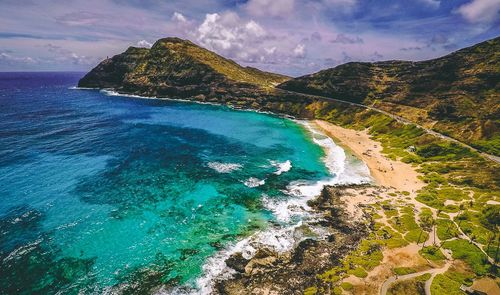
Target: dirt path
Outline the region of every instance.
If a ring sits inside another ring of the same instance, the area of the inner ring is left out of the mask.
[[[415,278],[428,273],[431,274],[431,278],[428,279],[425,283],[425,295],[431,295],[431,287],[433,280],[437,274],[441,274],[447,271],[452,264],[453,261],[447,260],[444,266],[440,268],[436,268],[401,276],[392,276],[385,281],[382,285],[380,291],[380,295],[386,295],[389,289],[392,284],[401,281]]]

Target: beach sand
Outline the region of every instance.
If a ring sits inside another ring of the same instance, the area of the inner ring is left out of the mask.
[[[332,138],[338,145],[351,152],[366,164],[375,183],[374,187],[363,189],[348,189],[349,194],[341,198],[346,203],[346,211],[354,218],[359,218],[363,213],[364,206],[384,202],[389,202],[395,205],[405,204],[414,208],[417,216],[425,205],[416,201],[417,191],[424,187],[425,183],[418,178],[419,174],[414,166],[399,161],[390,159],[383,155],[381,143],[371,139],[367,130],[359,131],[345,128],[323,121],[317,120],[312,122],[326,135]],[[392,276],[394,267],[412,267],[420,270],[430,267],[418,253],[421,246],[411,243],[405,247],[393,249],[385,248],[383,252],[384,259],[381,264],[368,272],[368,276],[362,280],[352,275],[343,280],[353,284],[355,294],[380,294],[383,283]],[[378,222],[396,231],[390,223],[382,209],[375,210],[381,217]],[[431,210],[435,216],[435,210]],[[401,192],[409,192],[404,194]]]
[[[418,173],[412,165],[389,159],[382,154],[382,147],[380,143],[372,140],[366,130],[360,131],[345,128],[320,120],[313,121],[319,129],[327,135],[335,140],[341,146],[348,149],[368,166],[369,170],[377,185],[393,188],[399,191],[406,191],[414,194],[426,184],[418,178]]]

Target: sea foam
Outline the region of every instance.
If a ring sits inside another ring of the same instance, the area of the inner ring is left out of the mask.
[[[188,292],[173,292],[179,294],[211,294],[214,280],[229,278],[236,272],[226,265],[225,261],[233,254],[239,252],[247,259],[253,258],[258,248],[268,248],[280,253],[290,251],[303,238],[296,236],[296,230],[308,219],[315,218],[307,202],[320,194],[324,186],[342,184],[358,184],[370,182],[371,180],[368,168],[364,163],[348,156],[342,148],[336,145],[334,141],[317,130],[307,122],[298,122],[304,125],[311,135],[314,142],[322,147],[325,151],[324,162],[332,177],[314,182],[296,181],[289,184],[284,192],[289,197],[282,199],[271,198],[264,194],[263,201],[264,206],[272,211],[278,221],[283,224],[279,227],[273,227],[264,231],[258,232],[218,252],[207,260],[203,268],[203,275],[196,281],[197,289],[192,289]],[[271,161],[271,164],[279,169],[274,173],[278,175],[290,170],[292,166],[290,161],[280,163]],[[312,227],[311,230],[321,233],[321,229]],[[256,178],[247,184],[256,183]]]
[[[265,180],[261,180],[257,178],[253,177],[251,177],[244,182],[244,183],[246,187],[252,188],[260,186],[265,184]]]
[[[220,173],[230,173],[236,170],[238,170],[242,168],[242,164],[232,163],[212,162],[210,162],[206,165],[210,168]]]
[[[277,168],[277,171],[273,172],[275,173],[273,174],[280,175],[283,173],[287,172],[292,168],[292,164],[290,160],[288,160],[284,162],[270,161],[271,165]]]

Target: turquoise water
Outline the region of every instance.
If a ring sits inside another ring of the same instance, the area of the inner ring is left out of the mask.
[[[253,112],[237,111],[217,106],[110,96],[94,90],[72,90],[81,73],[1,73],[0,78],[0,259],[1,263],[0,294],[27,293],[100,293],[111,288],[138,293],[160,285],[194,285],[208,257],[227,246],[259,230],[264,230],[272,223],[281,223],[263,202],[263,198],[285,200],[290,197],[286,191],[290,183],[299,180],[313,182],[331,177],[322,160],[324,151],[311,140],[304,127],[290,120]],[[288,160],[292,168],[280,174],[276,173],[280,167],[285,167]]]

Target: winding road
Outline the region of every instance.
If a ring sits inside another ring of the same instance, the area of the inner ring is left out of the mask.
[[[490,154],[481,151],[463,142],[430,129],[426,128],[423,126],[399,116],[393,114],[383,110],[367,105],[341,100],[319,95],[314,95],[282,89],[278,89],[291,94],[301,95],[329,100],[350,105],[357,106],[378,112],[388,116],[402,123],[407,124],[412,124],[422,129],[427,133],[452,142],[459,144],[472,150],[478,153],[484,157],[497,163],[500,163],[500,157]]]

